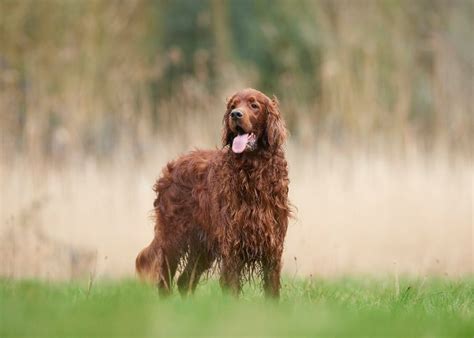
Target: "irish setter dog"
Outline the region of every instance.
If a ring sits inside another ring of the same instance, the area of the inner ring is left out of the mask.
[[[290,213],[288,198],[288,170],[283,147],[286,137],[286,128],[280,113],[277,98],[271,99],[255,89],[246,89],[238,92],[229,99],[223,121],[224,126],[222,140],[224,148],[217,150],[197,150],[168,163],[154,187],[157,196],[154,202],[156,221],[153,241],[137,255],[136,269],[140,277],[156,283],[162,293],[170,293],[173,279],[178,267],[182,270],[177,282],[179,291],[183,294],[194,291],[201,275],[216,263],[219,268],[221,287],[235,295],[239,295],[244,277],[252,277],[257,271],[262,278],[265,295],[279,297],[282,250]]]

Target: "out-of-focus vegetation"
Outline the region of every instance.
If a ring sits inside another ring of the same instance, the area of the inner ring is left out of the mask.
[[[53,283],[0,280],[0,333],[2,337],[37,336],[60,337],[285,337],[471,337],[474,333],[474,309],[473,298],[474,286],[471,279],[452,281],[441,279],[410,280],[402,279],[398,285],[389,279],[378,279],[298,280],[286,279],[284,283],[281,303],[265,302],[259,290],[247,287],[241,300],[224,298],[216,281],[208,281],[198,288],[196,296],[185,300],[175,294],[169,299],[159,299],[156,289],[128,281],[101,282],[90,287],[76,283]]]
[[[279,97],[294,141],[310,148],[314,142],[324,137],[334,143],[353,144],[371,148],[374,142],[395,145],[402,150],[417,145],[428,151],[437,145],[467,153],[474,138],[473,107],[474,45],[472,41],[474,18],[474,4],[471,0],[441,1],[434,0],[406,1],[227,0],[175,1],[129,0],[125,1],[25,0],[0,0],[0,117],[1,151],[5,158],[20,154],[41,158],[71,159],[71,155],[105,157],[126,146],[138,160],[147,152],[150,142],[158,136],[167,138],[186,128],[205,127],[209,121],[219,121],[225,97],[241,87],[252,86]],[[219,132],[213,123],[208,134],[213,143],[217,143]]]

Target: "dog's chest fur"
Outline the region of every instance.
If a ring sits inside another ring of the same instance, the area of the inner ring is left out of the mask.
[[[258,260],[265,252],[278,249],[274,247],[281,241],[274,241],[286,232],[288,213],[288,205],[287,201],[288,183],[287,165],[283,156],[279,157],[274,156],[269,158],[259,158],[248,160],[243,159],[235,161],[235,157],[226,163],[229,167],[222,171],[230,174],[225,180],[231,184],[220,188],[220,202],[219,219],[223,230],[221,240],[228,251],[245,252],[246,260]]]

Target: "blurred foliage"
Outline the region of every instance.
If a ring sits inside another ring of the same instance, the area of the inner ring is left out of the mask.
[[[215,113],[222,112],[225,97],[242,86],[252,86],[279,97],[294,140],[309,146],[322,136],[338,142],[369,143],[380,139],[406,147],[417,143],[426,146],[441,143],[452,149],[470,149],[474,135],[473,109],[474,47],[471,42],[474,22],[474,3],[469,0],[443,1],[439,0],[401,1],[380,0],[335,1],[327,0],[160,0],[81,0],[0,0],[0,123],[2,153],[51,155],[72,148],[84,154],[108,154],[122,144],[129,144],[137,152],[158,134],[164,135],[184,126],[187,116],[198,113],[208,120],[216,120]]]

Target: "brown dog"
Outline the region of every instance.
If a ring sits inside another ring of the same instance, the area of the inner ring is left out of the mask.
[[[141,251],[136,260],[136,270],[141,277],[157,283],[160,290],[165,293],[171,291],[172,281],[179,265],[184,266],[176,284],[182,294],[195,289],[201,275],[217,262],[220,269],[220,282],[222,287],[237,295],[240,291],[243,276],[250,277],[255,270],[262,274],[265,295],[279,297],[281,260],[290,211],[288,200],[288,171],[283,148],[286,137],[286,129],[280,113],[276,98],[271,99],[255,89],[245,89],[232,96],[228,103],[224,117],[223,144],[224,148],[220,150],[194,151],[168,163],[154,187],[157,196],[154,202],[156,218],[154,238],[150,245]]]

